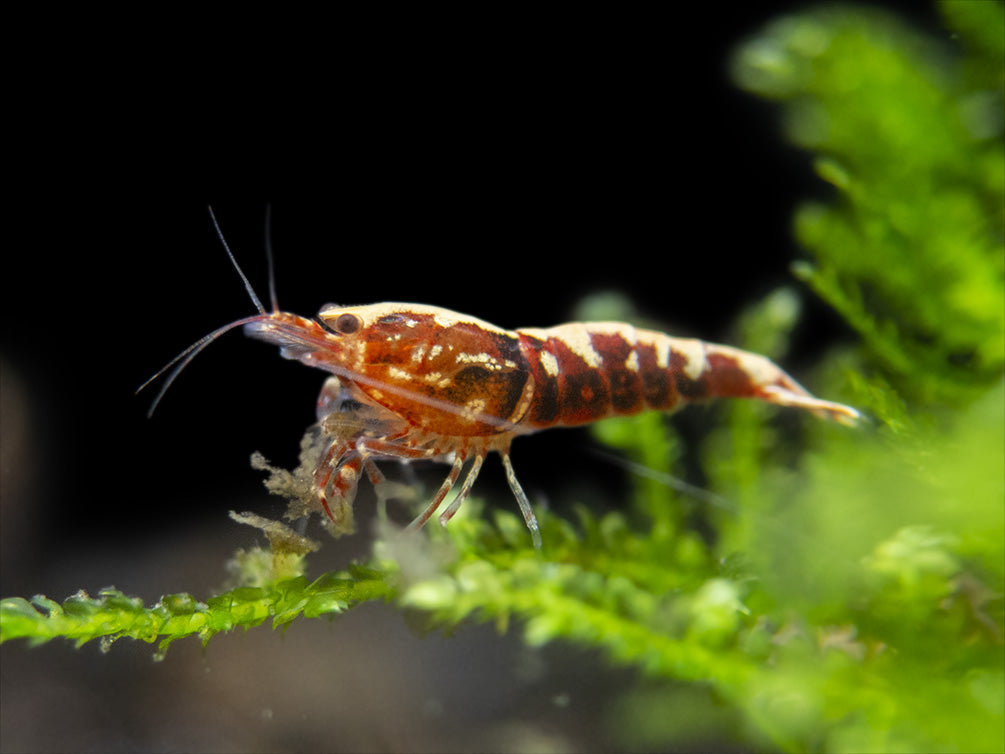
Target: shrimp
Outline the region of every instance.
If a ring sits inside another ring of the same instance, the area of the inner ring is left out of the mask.
[[[548,328],[504,329],[477,318],[435,306],[391,302],[357,306],[324,305],[313,319],[280,310],[272,295],[272,312],[263,307],[212,218],[227,252],[259,313],[227,324],[202,338],[168,364],[144,386],[174,366],[151,407],[151,413],[179,372],[205,347],[228,331],[242,326],[246,335],[279,346],[281,356],[330,373],[316,405],[321,447],[312,476],[316,507],[341,531],[352,530],[352,507],[359,480],[364,473],[379,490],[386,482],[375,461],[436,459],[450,462],[450,470],[432,499],[407,528],[417,530],[437,513],[470,460],[470,467],[458,492],[438,517],[445,526],[467,497],[489,452],[500,454],[507,479],[537,549],[542,543],[535,513],[514,472],[509,450],[516,437],[555,427],[582,425],[608,417],[650,411],[672,411],[685,404],[717,398],[750,398],[805,410],[823,418],[854,425],[861,415],[852,407],[816,398],[767,357],[724,345],[670,335],[620,322],[576,322]]]

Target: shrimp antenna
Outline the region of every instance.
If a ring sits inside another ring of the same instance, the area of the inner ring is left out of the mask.
[[[279,308],[275,285],[274,262],[274,257],[272,243],[271,220],[271,204],[267,204],[265,211],[265,248],[267,261],[269,294],[272,307],[273,313],[279,313]]]
[[[168,371],[174,367],[162,385],[147,413],[148,418],[152,417],[153,413],[168,389],[181,372],[204,348],[227,332],[240,326],[260,321],[271,316],[263,311],[263,313],[236,320],[202,337],[176,356],[140,386],[135,392],[137,394]]]
[[[589,452],[593,455],[606,461],[621,467],[638,476],[652,480],[662,485],[693,498],[703,503],[711,505],[733,514],[738,514],[739,506],[727,498],[698,486],[689,483],[668,473],[659,471],[634,461],[598,448],[590,448]]]
[[[266,311],[251,285],[248,279],[236,260],[223,234],[211,205],[208,209],[213,224],[219,238],[231,262],[241,278],[244,284],[246,290],[260,314],[267,314]],[[269,250],[267,244],[267,254],[269,258],[270,280],[270,290],[273,294],[273,301],[274,309],[276,311],[274,290],[271,271],[272,267],[271,260],[271,250]]]
[[[202,337],[175,357],[139,387],[135,392],[138,393],[171,369],[149,409],[147,414],[150,418],[168,389],[181,372],[204,348],[224,334],[237,327],[259,321],[271,316],[265,309],[233,254],[223,234],[212,207],[208,207],[210,218],[228,257],[241,278],[248,294],[259,313],[230,323]],[[275,293],[271,246],[269,242],[267,229],[266,247],[269,271],[270,293],[274,312],[279,312]],[[266,221],[269,228],[269,211],[267,207]]]

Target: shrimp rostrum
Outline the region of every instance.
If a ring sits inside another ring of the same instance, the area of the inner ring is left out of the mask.
[[[434,306],[404,303],[322,307],[314,319],[278,310],[266,311],[244,280],[260,313],[229,324],[200,340],[168,366],[178,364],[160,393],[201,349],[227,331],[242,325],[247,335],[277,345],[282,356],[331,373],[318,401],[318,435],[322,444],[313,473],[314,506],[340,530],[351,530],[352,504],[362,474],[377,486],[386,483],[374,461],[437,459],[451,463],[445,480],[409,528],[416,530],[436,515],[470,461],[470,466],[457,494],[438,516],[445,525],[466,498],[489,452],[501,455],[506,477],[537,547],[541,547],[537,518],[513,471],[509,450],[516,437],[552,427],[581,425],[608,417],[650,411],[671,411],[684,404],[716,398],[749,398],[802,409],[827,419],[853,424],[860,415],[851,407],[815,398],[768,358],[728,346],[672,336],[618,322],[571,323],[544,329],[506,330],[479,319]]]

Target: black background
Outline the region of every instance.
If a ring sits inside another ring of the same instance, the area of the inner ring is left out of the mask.
[[[565,321],[578,298],[597,289],[618,289],[677,334],[729,341],[731,323],[744,306],[781,284],[794,283],[788,267],[800,253],[790,237],[791,215],[798,201],[831,194],[813,174],[809,158],[783,142],[776,107],[738,91],[725,72],[730,50],[778,13],[802,4],[772,3],[673,11],[674,18],[524,19],[511,34],[480,22],[434,43],[414,38],[403,48],[382,38],[380,27],[333,35],[330,52],[298,49],[296,36],[241,38],[225,62],[192,60],[182,39],[146,51],[149,30],[136,29],[112,45],[84,45],[79,54],[49,55],[62,48],[51,39],[28,60],[9,116],[18,134],[9,144],[2,305],[4,483],[1,594],[61,598],[81,587],[94,591],[111,583],[148,601],[184,588],[202,597],[222,579],[222,559],[256,537],[225,518],[232,507],[275,516],[281,505],[266,495],[247,458],[256,448],[278,463],[291,463],[324,375],[279,358],[275,349],[232,332],[205,351],[176,382],[151,420],[145,415],[158,387],[135,396],[135,388],[197,337],[254,311],[212,228],[206,208],[212,204],[231,247],[263,300],[267,294],[263,245],[265,206],[271,204],[278,296],[283,309],[311,315],[324,303],[422,302],[462,311],[506,327],[546,326]],[[520,440],[513,461],[532,498],[570,474],[617,485],[624,472],[600,466],[584,452],[588,437],[568,430]],[[808,360],[833,338],[848,337],[833,315],[801,287],[807,308],[795,346]],[[365,551],[367,533],[325,547],[336,566]],[[199,50],[234,42],[233,27],[200,30]],[[934,11],[905,2],[918,23],[939,30]],[[56,644],[30,656],[62,658],[74,652]],[[485,469],[488,490],[502,478],[494,460]],[[122,746],[152,746],[138,732]]]

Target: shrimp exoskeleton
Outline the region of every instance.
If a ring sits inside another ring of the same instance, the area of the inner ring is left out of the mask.
[[[200,350],[227,331],[242,325],[247,335],[277,345],[282,356],[331,373],[318,401],[318,424],[321,447],[312,480],[317,506],[339,529],[351,528],[352,505],[360,477],[365,474],[378,488],[387,484],[374,462],[389,459],[404,461],[435,459],[450,461],[450,470],[436,493],[408,528],[417,529],[434,516],[456,484],[466,463],[471,465],[458,492],[438,517],[445,525],[466,498],[489,452],[500,454],[508,481],[537,548],[541,546],[537,520],[528,498],[515,477],[509,448],[516,437],[552,427],[580,425],[613,416],[652,410],[671,411],[686,403],[722,397],[751,398],[807,410],[823,418],[853,424],[860,416],[852,407],[815,398],[768,358],[728,346],[672,336],[619,322],[576,322],[543,329],[506,330],[479,319],[434,306],[405,303],[383,303],[360,306],[324,305],[314,319],[278,310],[273,293],[273,311],[265,311],[216,226],[222,242],[259,312],[231,323],[203,337],[154,376],[174,366],[150,412],[177,375]]]

